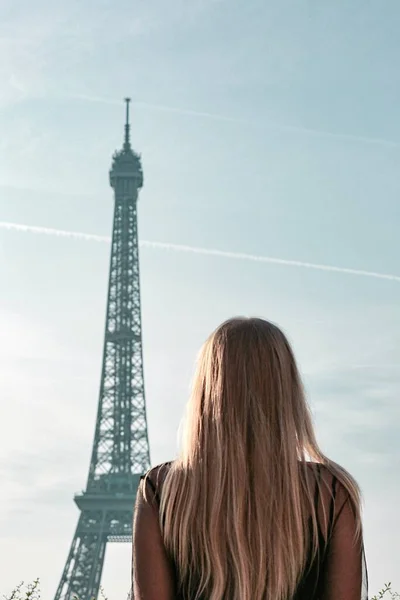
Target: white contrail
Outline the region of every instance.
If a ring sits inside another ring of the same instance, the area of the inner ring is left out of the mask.
[[[368,144],[385,146],[395,148],[400,148],[400,142],[381,138],[360,136],[353,134],[341,133],[311,128],[264,122],[259,120],[243,119],[215,113],[199,111],[191,109],[168,106],[133,100],[132,103],[135,107],[151,110],[174,113],[189,116],[250,125],[257,125],[257,127],[265,127],[269,129],[291,133],[328,138],[341,139],[345,141]],[[119,105],[122,103],[112,98],[101,97],[81,94],[67,96],[72,99],[111,105]]]
[[[211,119],[220,121],[224,121],[236,123],[253,124],[255,123],[249,120],[232,117],[220,114],[194,110],[192,109],[175,107],[151,103],[140,101],[132,100],[132,105],[141,108],[163,112],[168,112],[188,116]],[[67,96],[73,100],[80,100],[88,102],[112,105],[117,105],[121,106],[121,102],[111,98],[109,98],[79,94]]]
[[[66,230],[36,226],[32,226],[23,224],[8,222],[0,222],[0,229],[39,234],[60,237],[70,238],[88,241],[105,242],[110,242],[111,238],[107,236],[102,236],[94,234],[89,234],[81,232],[77,232]]]
[[[400,282],[400,275],[382,273],[349,268],[312,263],[294,260],[290,260],[243,253],[232,252],[170,243],[149,241],[141,240],[140,245],[144,247],[211,256],[240,260],[281,265],[284,266],[304,268],[325,271],[390,280]],[[4,229],[23,232],[70,238],[87,241],[104,242],[110,243],[111,239],[109,236],[104,236],[80,232],[63,230],[8,222],[0,222],[0,229]]]

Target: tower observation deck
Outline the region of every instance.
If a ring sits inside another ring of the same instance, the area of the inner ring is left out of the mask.
[[[80,514],[67,559],[54,600],[71,600],[76,596],[81,600],[91,600],[98,596],[107,542],[130,542],[132,538],[133,509],[140,476],[150,467],[143,370],[141,313],[137,211],[138,194],[143,185],[143,177],[140,156],[132,150],[130,139],[129,100],[127,97],[124,143],[121,150],[114,153],[110,173],[110,184],[114,192],[114,211],[103,356],[97,416],[89,472],[85,491],[74,498]]]

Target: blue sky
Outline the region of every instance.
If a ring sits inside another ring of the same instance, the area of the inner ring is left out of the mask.
[[[2,0],[0,12],[0,221],[104,235],[110,235],[113,201],[107,178],[112,152],[122,144],[123,96],[132,95],[132,142],[142,154],[145,183],[139,202],[140,239],[400,275],[399,247],[400,121],[398,116],[400,40],[400,6],[397,0],[344,2],[229,0],[185,0],[35,2]],[[145,372],[152,460],[154,464],[175,456],[176,433],[187,397],[195,356],[202,341],[221,320],[236,314],[260,315],[280,323],[293,342],[308,391],[322,449],[356,475],[365,495],[365,538],[372,590],[390,579],[400,590],[398,550],[399,512],[400,281],[142,247],[141,262]],[[1,592],[6,593],[19,581],[41,576],[44,597],[53,598],[79,515],[71,497],[86,484],[99,384],[109,250],[108,244],[0,229],[0,314],[1,334],[0,470],[2,489],[0,518]],[[109,547],[103,581],[110,600],[124,594],[129,585],[129,546]]]

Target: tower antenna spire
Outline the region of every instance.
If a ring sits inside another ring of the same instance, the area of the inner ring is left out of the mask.
[[[129,117],[130,119],[129,109],[131,98],[127,97],[126,99],[125,97],[126,109],[126,115],[125,132],[124,145],[124,149],[127,150],[131,148],[130,143],[130,124]]]

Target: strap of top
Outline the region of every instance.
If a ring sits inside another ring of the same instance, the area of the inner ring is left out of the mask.
[[[333,531],[335,506],[336,494],[337,479],[334,475],[332,478],[331,499],[330,503],[329,522],[329,527],[328,531],[329,533],[329,537],[331,537]]]
[[[148,474],[145,474],[140,477],[141,482],[143,480],[146,486],[147,485],[148,485],[152,492],[154,499],[159,506],[160,502],[160,497],[156,486]]]
[[[321,465],[317,463],[316,465],[317,475],[317,480],[315,488],[314,501],[315,509],[317,514],[318,514],[318,510],[319,498],[320,494],[319,493],[320,488],[321,472]]]
[[[329,506],[328,529],[327,527],[326,537],[327,535],[326,543],[328,543],[333,531],[334,524],[335,520],[335,504],[337,489],[337,485],[338,479],[332,474],[331,490]],[[314,504],[317,515],[319,512],[320,493],[321,473],[321,464],[318,463],[316,464],[317,478],[314,497]]]

